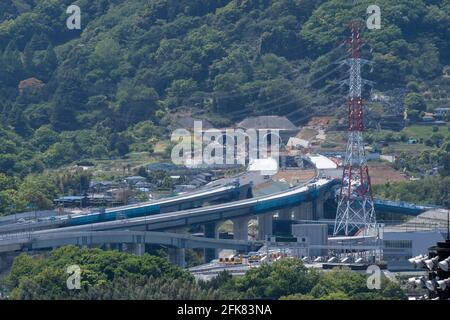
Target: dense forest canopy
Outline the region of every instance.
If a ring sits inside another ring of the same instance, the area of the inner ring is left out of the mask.
[[[321,272],[306,268],[300,260],[296,259],[279,261],[272,264],[265,264],[258,268],[253,268],[241,277],[233,277],[225,271],[210,281],[195,281],[193,276],[186,271],[169,263],[167,259],[146,254],[142,257],[116,251],[106,251],[69,246],[57,249],[48,256],[39,256],[33,257],[23,254],[15,258],[10,274],[0,284],[0,295],[14,299],[136,299],[180,299],[184,300],[213,299],[252,299],[256,298],[273,299],[328,299],[335,300],[352,299],[356,300],[405,299],[405,294],[398,284],[383,277],[381,290],[368,290],[366,276],[349,270],[334,270],[330,272]],[[80,267],[80,290],[67,290],[67,269],[70,265]]]
[[[348,21],[358,19],[364,21],[367,17],[366,9],[372,1],[314,0],[68,0],[2,0],[0,8],[0,173],[23,176],[63,165],[82,158],[98,158],[123,155],[131,151],[152,151],[152,142],[166,136],[170,113],[182,107],[200,110],[218,125],[229,124],[251,114],[271,114],[286,115],[297,124],[326,105],[334,110],[340,106],[338,98],[346,95],[335,84],[347,71],[333,63],[346,55],[346,50],[337,44],[348,35]],[[428,85],[448,86],[448,79],[442,78],[442,69],[450,63],[449,47],[450,41],[450,3],[445,0],[379,0],[383,26],[378,30],[365,30],[364,35],[367,39],[363,56],[374,61],[376,72],[367,74],[380,90],[411,86],[418,83],[426,90]],[[82,30],[70,30],[66,27],[67,7],[75,3],[81,8]]]

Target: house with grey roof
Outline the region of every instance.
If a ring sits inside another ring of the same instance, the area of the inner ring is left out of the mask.
[[[129,186],[133,186],[135,185],[139,182],[145,182],[148,180],[144,177],[140,176],[130,176],[132,177],[128,177],[124,180]]]
[[[207,120],[203,119],[197,119],[190,116],[185,116],[181,117],[176,118],[176,129],[185,129],[192,132],[194,129],[195,122],[201,122],[202,127],[202,131],[203,131],[214,128],[213,124]]]
[[[237,127],[246,130],[252,129],[257,130],[277,130],[283,143],[286,144],[291,136],[296,136],[300,129],[292,123],[287,117],[283,116],[252,116],[254,117],[249,117],[237,124]]]

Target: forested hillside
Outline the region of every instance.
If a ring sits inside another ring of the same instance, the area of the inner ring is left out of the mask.
[[[364,274],[355,273],[345,269],[328,272],[321,272],[306,268],[300,260],[284,260],[254,268],[241,277],[233,277],[227,272],[220,273],[219,276],[210,281],[195,281],[192,275],[167,261],[163,258],[146,254],[141,257],[116,251],[106,251],[69,246],[54,250],[49,257],[40,256],[32,257],[24,253],[16,258],[9,275],[4,280],[0,279],[0,297],[25,300],[30,299],[52,300],[57,299],[106,300],[110,299],[117,300],[129,299],[136,300],[164,299],[169,300],[232,299],[265,299],[318,300],[322,299],[335,300],[379,300],[383,299],[396,300],[405,299],[405,294],[398,284],[382,277],[382,290],[371,290],[367,288],[367,280]],[[80,290],[67,290],[67,266],[77,265],[81,268]]]
[[[199,110],[219,126],[239,120],[250,114],[284,114],[298,123],[324,106],[339,107],[334,94],[340,94],[335,82],[345,76],[345,70],[332,63],[347,54],[338,43],[348,35],[347,23],[351,20],[367,18],[366,9],[373,1],[315,0],[2,0],[0,9],[0,172],[10,175],[25,175],[60,166],[82,158],[98,158],[123,155],[131,151],[152,151],[152,142],[166,136],[170,113],[182,107]],[[379,0],[383,27],[379,30],[366,30],[364,36],[368,39],[364,55],[375,62],[374,73],[366,73],[379,90],[400,88],[417,84],[423,92],[431,85],[449,85],[442,76],[443,67],[450,64],[450,3],[446,0]],[[68,30],[66,9],[72,2],[80,6],[82,13],[82,30]]]

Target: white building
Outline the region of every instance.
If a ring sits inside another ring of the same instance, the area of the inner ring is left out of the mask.
[[[315,166],[318,170],[337,169],[337,167],[338,167],[336,163],[330,159],[326,157],[321,155],[317,155],[315,156],[309,155],[309,158],[310,160]]]
[[[249,172],[260,172],[260,174],[266,176],[270,176],[275,175],[278,171],[278,163],[275,159],[271,158],[268,158],[264,159],[252,159],[249,164],[248,169]]]
[[[306,140],[295,137],[291,137],[288,142],[287,145],[288,148],[296,149],[303,148],[310,148],[310,142]]]

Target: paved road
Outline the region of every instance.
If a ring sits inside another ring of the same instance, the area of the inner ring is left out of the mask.
[[[319,188],[328,185],[330,181],[322,179],[306,186],[296,187],[273,195],[260,197],[200,208],[141,217],[105,222],[101,222],[93,224],[44,230],[33,232],[37,235],[64,232],[102,231],[109,230],[126,230],[144,228],[148,231],[151,230],[162,230],[181,227],[193,224],[198,224],[216,221],[221,221],[244,215],[253,214],[257,214],[275,210],[278,203],[285,204],[292,196],[305,195],[309,193],[311,185]],[[15,236],[13,234],[8,236]]]
[[[53,248],[68,245],[99,245],[107,243],[126,244],[143,244],[148,243],[165,245],[180,248],[206,248],[240,250],[256,250],[263,246],[263,242],[259,241],[238,240],[230,239],[220,239],[199,237],[187,234],[183,234],[164,232],[126,231],[106,231],[84,232],[76,232],[58,231],[60,232],[48,233],[36,232],[17,234],[13,236],[0,235],[0,252],[7,252],[20,250],[24,246],[32,250]]]
[[[167,198],[131,205],[107,209],[105,213],[118,212],[122,212],[123,210],[146,207],[158,209],[159,212],[169,212],[186,209],[198,206],[200,200],[205,201],[218,200],[216,199],[227,197],[235,191],[236,186],[229,184],[220,184],[216,186],[202,189],[198,191],[181,195],[176,197]],[[46,217],[45,215],[37,221],[35,219],[27,220],[21,223],[16,223],[13,217],[8,217],[10,220],[5,220],[3,224],[0,224],[0,233],[9,233],[25,231],[30,231],[42,229],[48,229],[62,227],[69,218],[68,214],[57,216],[48,212]],[[73,218],[84,215],[71,215],[71,218]],[[54,219],[47,219],[50,215]]]

